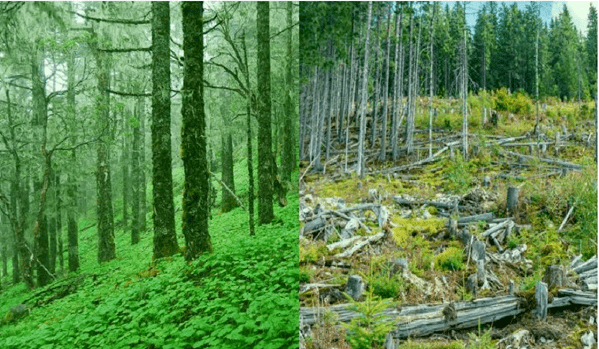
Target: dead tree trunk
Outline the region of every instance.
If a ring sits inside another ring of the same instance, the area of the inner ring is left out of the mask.
[[[370,33],[371,18],[372,12],[372,2],[369,0],[368,5],[366,28],[365,48],[363,72],[362,75],[362,98],[360,108],[360,125],[359,138],[358,157],[357,172],[359,177],[363,179],[365,172],[364,140],[366,131],[366,112],[367,92],[368,70],[369,37]]]

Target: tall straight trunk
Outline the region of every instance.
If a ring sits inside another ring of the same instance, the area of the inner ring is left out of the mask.
[[[536,39],[535,44],[535,82],[536,114],[535,135],[535,136],[539,137],[539,86],[538,63],[538,56],[539,32],[537,31]]]
[[[147,115],[145,111],[145,99],[142,98],[139,102],[139,111],[140,135],[139,158],[140,175],[139,180],[140,194],[140,214],[139,227],[140,233],[145,233],[147,230],[147,221],[146,217],[148,212],[147,205],[148,202],[147,197],[147,189],[146,172],[148,168],[146,161],[146,136],[146,125]]]
[[[379,31],[380,23],[380,11],[377,10],[375,36],[376,34],[375,54],[374,77],[374,90],[373,105],[372,120],[371,145],[373,148],[376,140],[378,124],[377,104],[379,99],[379,89],[381,70],[379,66],[379,53],[381,49],[380,46],[380,35]]]
[[[287,41],[286,74],[286,95],[284,104],[283,138],[282,159],[281,174],[282,180],[288,183],[291,183],[291,175],[296,166],[296,161],[295,146],[296,143],[294,135],[298,133],[294,130],[295,110],[295,104],[292,97],[294,95],[295,87],[293,75],[293,47],[292,43],[293,31],[289,29]],[[290,26],[293,24],[292,16],[293,2],[287,2],[287,25]],[[328,157],[328,144],[327,146],[327,159]],[[331,142],[329,140],[327,144]]]
[[[185,180],[183,199],[183,233],[185,237],[186,247],[185,257],[189,260],[197,258],[200,254],[212,252],[212,246],[208,228],[209,210],[209,172],[207,160],[206,133],[206,119],[204,110],[203,77],[204,70],[203,61],[203,51],[204,45],[203,34],[203,2],[183,2],[182,6],[183,38],[183,47],[185,59],[183,90],[182,96],[183,100],[181,113],[183,117],[182,136],[182,157],[184,166]]]
[[[400,19],[400,38],[399,61],[398,66],[399,64],[398,78],[396,83],[398,92],[397,110],[398,118],[401,114],[401,117],[394,128],[396,135],[395,140],[392,145],[393,149],[393,160],[397,160],[399,153],[399,148],[398,144],[399,132],[403,119],[405,116],[405,106],[403,102],[404,84],[404,58],[405,50],[403,46],[403,27],[402,23],[403,11],[402,11]]]
[[[49,260],[48,269],[51,274],[55,274],[56,261],[57,253],[57,240],[56,223],[56,219],[53,217],[48,220],[48,226],[47,226],[49,241]]]
[[[12,244],[12,268],[13,284],[17,284],[20,279],[19,252],[19,243],[16,229],[13,228],[19,223],[17,222],[8,222],[13,224],[11,224],[11,229],[13,233]],[[18,221],[17,210],[17,201],[18,203],[16,187],[14,181],[11,181],[10,186],[10,208],[9,213],[13,218],[14,220]],[[6,99],[10,102],[10,97]],[[6,88],[8,97],[8,87],[7,90]]]
[[[270,59],[269,2],[258,1],[257,4],[257,15],[256,19],[257,27],[257,47],[258,105],[257,119],[259,124],[258,141],[258,161],[259,165],[258,178],[259,185],[258,196],[259,201],[258,218],[259,224],[265,224],[269,223],[274,219],[273,202],[273,190],[271,142],[271,104]]]
[[[366,27],[365,49],[364,60],[364,64],[362,74],[362,98],[360,106],[360,129],[359,134],[358,157],[358,169],[357,173],[360,178],[363,178],[365,174],[365,167],[364,144],[366,129],[366,111],[367,93],[368,71],[368,64],[369,42],[372,8],[372,1],[368,1],[368,6]]]
[[[246,104],[246,114],[247,136],[247,150],[248,182],[248,212],[250,236],[255,236],[254,215],[254,180],[252,142],[253,142],[251,128],[251,109],[252,105],[251,100],[247,97]],[[251,82],[249,72],[249,67],[247,55],[247,51],[245,31],[242,34],[242,45],[244,61],[244,74],[248,90],[251,90]]]
[[[130,160],[131,164],[131,202],[130,202],[132,209],[131,216],[131,244],[137,244],[140,239],[140,223],[141,219],[140,194],[141,190],[140,183],[141,170],[140,165],[140,145],[142,136],[140,124],[139,120],[142,115],[141,110],[141,99],[139,96],[134,109],[134,113],[136,120],[133,127],[133,135],[131,156]]]
[[[37,47],[32,59],[32,90],[35,119],[42,128],[41,151],[43,159],[43,180],[41,188],[37,215],[33,230],[34,236],[34,252],[37,269],[37,285],[41,287],[45,286],[50,280],[52,276],[48,269],[49,263],[48,237],[46,216],[45,212],[47,195],[50,183],[52,156],[52,152],[47,150],[47,126],[48,118],[44,84],[45,80],[43,64],[43,59],[40,48]]]
[[[310,126],[310,132],[309,155],[309,159],[313,164],[316,160],[316,155],[318,147],[318,133],[321,131],[318,129],[320,113],[319,82],[319,76],[320,72],[319,67],[316,67],[315,72],[314,78],[312,96],[313,94],[312,101],[311,117]]]
[[[5,224],[6,218],[0,213],[0,251],[2,263],[2,277],[7,277],[8,273],[8,243],[9,231],[5,228],[8,224]],[[0,285],[1,288],[1,282]]]
[[[170,11],[168,2],[152,2],[152,49],[153,53],[152,66],[152,79],[153,83],[152,100],[152,161],[153,167],[152,176],[153,191],[154,251],[153,258],[156,259],[173,255],[179,251],[175,227],[172,181],[171,140],[171,119],[170,114],[171,110],[170,91],[171,87],[170,76]]]
[[[413,41],[413,27],[414,23],[413,18],[413,13],[410,16],[410,36],[409,59],[409,64],[408,71],[409,69],[408,86],[408,92],[406,134],[406,148],[407,154],[411,154],[413,150],[414,116],[412,110],[413,101],[414,97],[414,91],[415,86],[414,82],[415,78],[414,74],[415,72],[414,66],[416,65]]]
[[[434,20],[436,11],[436,7],[433,7],[433,13],[431,19],[431,30],[429,48],[430,46],[430,54],[429,58],[430,62],[430,66],[429,93],[429,154],[429,158],[432,158],[432,137],[433,115],[433,110],[432,106],[433,100],[433,70],[434,54],[433,50],[434,36]]]
[[[386,141],[387,135],[388,113],[389,79],[389,61],[391,45],[390,37],[391,31],[391,7],[389,6],[388,16],[387,23],[387,40],[386,45],[385,60],[384,73],[385,75],[383,89],[383,108],[381,116],[382,118],[381,150],[379,157],[382,162],[386,160],[387,145]]]
[[[329,161],[330,154],[331,132],[331,115],[333,111],[333,106],[334,102],[333,98],[334,82],[334,68],[329,68],[328,74],[327,83],[329,87],[328,92],[325,99],[329,101],[326,109],[325,107],[326,127],[325,154],[325,159]],[[331,59],[334,61],[335,56],[334,51],[332,44],[332,40],[329,38],[329,50],[331,53]]]
[[[462,54],[462,99],[463,103],[462,107],[463,111],[462,138],[462,147],[464,160],[468,160],[468,128],[467,109],[468,83],[467,62],[466,39],[466,29],[464,29],[463,39]]]
[[[78,244],[78,236],[76,219],[77,209],[77,179],[75,174],[75,170],[77,162],[75,148],[71,153],[70,164],[72,170],[68,173],[67,190],[68,203],[67,208],[67,231],[68,253],[68,265],[69,271],[73,272],[79,269]],[[67,112],[70,119],[74,120],[76,115],[75,94],[74,85],[75,87],[75,74],[74,59],[75,53],[73,52],[67,55]]]
[[[54,183],[55,185],[56,209],[56,220],[57,242],[57,249],[59,264],[59,270],[62,275],[64,271],[64,257],[63,252],[64,245],[63,245],[62,222],[62,198],[60,194],[61,182],[61,176],[57,172]]]
[[[106,134],[110,128],[109,111],[109,97],[107,92],[109,85],[109,64],[107,54],[98,50],[96,56],[98,87],[97,109],[98,111],[98,129],[103,131],[104,135],[101,140],[97,143],[97,168],[96,172],[97,194],[98,244],[98,262],[102,263],[116,258],[116,254],[114,238],[114,220],[112,202],[111,177],[109,154],[109,136]]]
[[[229,190],[235,193],[235,189],[233,165],[233,151],[232,136],[230,132],[225,131],[227,135],[221,135],[222,153],[221,157],[222,167],[222,181],[228,188],[223,187],[221,195],[222,200],[221,205],[221,212],[226,213],[238,206],[236,199]]]
[[[127,124],[125,120],[125,115],[123,112],[122,125],[122,129],[123,133],[122,142],[121,165],[122,187],[123,216],[123,230],[127,230],[128,226],[129,216],[129,208],[130,206],[129,201],[131,181],[130,179],[129,162],[130,162],[128,158],[129,152],[129,145],[127,141],[127,137],[124,135],[128,132],[127,128]]]
[[[323,130],[326,117],[328,109],[330,106],[330,101],[327,97],[329,94],[330,87],[329,83],[330,69],[326,71],[322,72],[323,78],[324,78],[322,95],[320,99],[322,103],[320,110],[319,108],[318,124],[316,128],[316,135],[315,133],[316,141],[314,169],[321,171],[323,167],[321,163],[322,148],[323,138]]]
[[[402,33],[403,28],[402,23],[403,12],[399,8],[399,2],[396,0],[396,9],[401,12],[396,14],[395,35],[396,33],[395,56],[394,61],[395,63],[392,106],[392,123],[391,138],[392,156],[393,160],[397,160],[398,144],[398,138],[399,124],[398,126],[399,110],[401,100],[399,88],[399,79],[403,78],[403,71],[401,77],[399,76],[400,70],[403,70],[403,65],[400,69],[400,52],[403,48]]]

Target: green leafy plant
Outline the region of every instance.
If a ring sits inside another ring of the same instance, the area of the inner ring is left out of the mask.
[[[438,266],[441,270],[450,270],[448,271],[462,270],[464,267],[464,254],[462,249],[454,247],[449,247],[435,258]]]
[[[349,324],[342,324],[348,331],[347,341],[349,342],[353,349],[365,349],[376,348],[383,344],[386,335],[393,328],[393,324],[387,320],[387,316],[380,314],[386,309],[392,306],[392,303],[381,299],[374,294],[372,290],[368,290],[365,294],[365,300],[362,302],[355,301],[350,295],[344,294],[351,303],[350,309],[360,314],[360,316],[353,318]]]
[[[455,161],[450,163],[449,170],[447,175],[448,181],[447,189],[453,191],[457,193],[463,193],[468,190],[472,181],[471,168],[471,164],[463,159],[459,151],[455,154]]]
[[[481,349],[491,349],[495,347],[491,338],[491,328],[482,333],[480,320],[479,319],[478,330],[478,334],[474,333],[469,333],[469,337],[470,341],[468,348]]]

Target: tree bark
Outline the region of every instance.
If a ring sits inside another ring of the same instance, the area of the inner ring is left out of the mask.
[[[397,160],[398,154],[398,146],[399,120],[400,107],[402,103],[403,95],[402,97],[403,91],[402,92],[403,84],[403,24],[402,26],[403,12],[400,8],[399,1],[396,1],[396,9],[401,12],[396,15],[396,35],[395,66],[393,90],[393,102],[392,115],[393,119],[392,126],[391,138],[392,156],[393,160]]]
[[[106,135],[110,123],[109,114],[109,96],[107,91],[109,86],[109,64],[107,54],[97,50],[96,55],[98,86],[98,95],[97,102],[98,118],[97,122],[98,128],[103,134],[97,146],[97,162],[96,179],[97,187],[98,251],[98,262],[100,263],[112,260],[116,257],[114,238],[114,222],[112,202],[111,175],[109,164],[109,135]]]
[[[183,118],[182,135],[182,157],[184,166],[185,180],[183,199],[183,233],[185,237],[186,245],[185,256],[187,260],[196,259],[200,254],[212,252],[212,246],[208,228],[209,208],[209,171],[206,150],[206,121],[204,109],[203,76],[204,76],[203,53],[204,42],[203,35],[197,35],[203,32],[203,2],[182,2],[183,46],[185,60],[184,72],[182,113]]]
[[[179,251],[175,228],[172,182],[171,135],[170,128],[171,124],[170,77],[170,10],[168,2],[152,2],[152,9],[152,50],[153,54],[152,67],[152,79],[153,83],[152,98],[152,152],[153,176],[152,180],[153,188],[154,251],[153,259],[171,256]]]
[[[222,181],[232,192],[230,192],[223,187],[221,195],[222,199],[221,206],[221,211],[224,213],[228,212],[238,206],[237,202],[234,195],[235,191],[234,175],[233,166],[234,166],[233,159],[233,153],[232,136],[228,131],[226,135],[221,135],[222,151],[221,157],[222,167]]]
[[[258,140],[258,157],[259,169],[258,173],[259,185],[258,195],[259,203],[258,218],[259,224],[265,224],[269,223],[274,219],[273,202],[272,153],[271,155],[271,112],[270,59],[269,8],[269,3],[261,1],[257,3],[257,51],[258,59],[257,68],[258,84],[257,88],[258,92],[258,121],[259,125]]]
[[[381,150],[379,158],[382,162],[386,160],[387,144],[386,146],[388,116],[389,76],[389,61],[391,45],[390,37],[391,31],[391,9],[389,5],[388,17],[387,22],[387,34],[385,60],[384,73],[385,75],[383,93],[383,108],[381,116],[382,120]]]
[[[286,74],[286,94],[284,107],[285,111],[283,130],[283,142],[282,157],[281,176],[283,181],[291,183],[291,174],[296,168],[296,160],[295,147],[296,141],[294,136],[298,131],[294,132],[295,116],[295,104],[292,97],[296,88],[293,73],[293,46],[292,44],[293,30],[288,30],[287,49]],[[287,2],[287,25],[292,26],[293,2]],[[327,159],[330,145],[330,128],[327,137]]]
[[[362,98],[360,106],[360,127],[359,136],[358,157],[357,172],[359,177],[363,178],[365,174],[365,167],[364,144],[366,129],[366,111],[367,93],[368,71],[368,63],[369,41],[370,29],[372,13],[372,2],[369,0],[368,5],[366,28],[364,63],[362,74],[362,83],[361,87],[362,91]]]

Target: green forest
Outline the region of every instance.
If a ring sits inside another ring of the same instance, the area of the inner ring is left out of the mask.
[[[594,4],[568,3],[552,18],[541,17],[541,2],[305,2],[300,8],[300,76],[299,175],[300,239],[300,346],[307,349],[328,348],[360,349],[375,348],[594,348],[597,342],[597,12]],[[586,6],[588,17],[586,34],[578,27],[568,6]]]
[[[0,2],[0,348],[298,348],[298,170],[297,159],[299,55],[299,5],[293,2]]]

